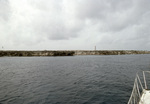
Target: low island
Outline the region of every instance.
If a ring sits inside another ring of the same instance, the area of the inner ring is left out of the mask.
[[[8,50],[1,50],[0,53],[0,57],[7,56],[21,56],[19,57],[24,56],[68,56],[83,55],[125,55],[129,54],[127,55],[132,54],[150,54],[150,51],[146,51],[130,50],[59,50],[55,51],[51,50],[37,51],[20,51],[10,50],[12,51]]]

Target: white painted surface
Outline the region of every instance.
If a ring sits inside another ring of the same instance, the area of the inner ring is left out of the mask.
[[[140,104],[150,104],[150,90],[145,90],[144,88],[143,93],[141,97],[141,99],[139,103]]]

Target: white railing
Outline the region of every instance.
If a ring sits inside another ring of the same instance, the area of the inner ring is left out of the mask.
[[[129,104],[139,104],[140,99],[144,90],[144,89],[148,89],[148,86],[146,86],[150,84],[149,82],[148,84],[147,81],[149,80],[146,80],[146,77],[150,77],[150,71],[143,71],[143,73],[142,74],[138,74],[137,72],[136,77],[134,83],[133,89],[129,100],[128,103]],[[148,72],[149,75],[147,75]],[[150,82],[150,78],[149,81]]]

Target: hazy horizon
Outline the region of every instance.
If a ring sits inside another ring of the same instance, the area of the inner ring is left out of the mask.
[[[57,49],[59,50],[55,49],[57,50],[52,49],[54,50],[48,49],[49,50],[45,49],[46,50],[42,49],[36,49],[38,50],[34,49],[27,49],[29,50],[21,49],[16,50],[12,49],[6,49],[8,50],[1,49],[0,51],[150,51],[150,50],[131,50],[133,49],[129,50],[123,50],[119,49],[121,50],[117,49],[119,50],[115,49],[117,50],[113,49],[115,50],[111,49],[108,50],[104,49],[103,50],[97,49],[96,50],[94,49],[89,50],[91,49],[83,49],[85,50],[81,49],[77,50],[78,49],[69,49],[71,50],[67,49],[69,50],[65,49]]]

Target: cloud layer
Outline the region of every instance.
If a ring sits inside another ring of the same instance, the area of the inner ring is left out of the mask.
[[[150,1],[146,0],[93,0],[0,0],[0,37],[1,35],[0,42],[2,48],[2,46],[6,49],[10,49],[25,50],[27,49],[32,50],[45,49],[49,50],[72,49],[94,49],[95,44],[97,47],[97,49],[117,49],[126,50],[131,49],[146,50],[150,50],[150,30],[149,28],[150,24],[149,20],[150,16]]]

